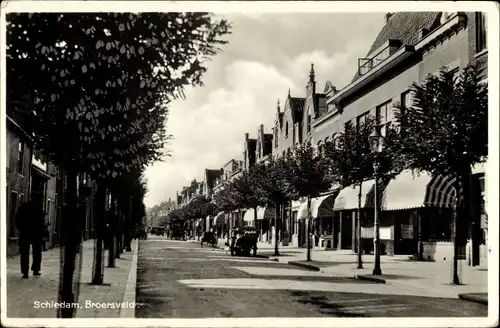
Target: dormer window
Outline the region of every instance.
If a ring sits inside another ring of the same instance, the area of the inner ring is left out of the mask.
[[[401,43],[399,40],[395,40],[391,39],[384,43],[381,47],[374,51],[370,57],[364,58],[358,58],[358,71],[359,75],[363,75],[367,73],[390,56],[401,47]]]
[[[446,23],[449,19],[450,19],[457,13],[455,12],[442,12],[442,14],[440,22],[442,24]]]

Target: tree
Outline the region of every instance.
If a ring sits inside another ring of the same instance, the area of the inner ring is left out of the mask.
[[[330,142],[325,145],[325,155],[328,159],[330,163],[330,171],[331,179],[339,183],[343,188],[352,185],[359,185],[358,200],[357,223],[357,240],[358,268],[362,268],[361,225],[361,208],[362,182],[373,175],[373,158],[369,147],[368,138],[373,128],[373,119],[367,117],[365,121],[361,121],[358,126],[354,126],[349,120],[344,126],[344,130],[339,133],[336,139]]]
[[[421,84],[414,83],[412,87],[413,104],[407,108],[399,104],[400,112],[396,117],[400,121],[402,146],[399,153],[406,158],[408,168],[418,172],[427,171],[434,175],[450,176],[454,179],[455,198],[453,216],[453,235],[454,245],[453,268],[453,277],[452,281],[455,285],[460,283],[457,266],[458,262],[458,247],[466,245],[467,239],[470,208],[469,196],[470,188],[471,167],[486,160],[488,155],[488,86],[480,82],[482,71],[472,64],[463,69],[459,77],[455,78],[444,69],[440,70],[439,76],[430,76]]]
[[[401,171],[405,164],[404,157],[397,155],[401,145],[401,138],[399,134],[399,129],[397,124],[390,124],[386,125],[384,134],[384,147],[381,153],[376,155],[372,153],[368,139],[374,128],[378,128],[375,118],[368,116],[356,126],[348,121],[344,126],[344,130],[339,133],[336,139],[325,144],[325,156],[329,162],[329,171],[330,179],[338,184],[343,188],[351,185],[355,185],[359,186],[358,197],[357,224],[357,242],[358,268],[363,268],[362,261],[361,233],[362,193],[362,189],[363,181],[374,178],[374,171],[373,166],[376,159],[379,163],[378,174],[383,180],[387,181],[393,178]]]
[[[311,198],[314,198],[329,190],[332,184],[329,178],[328,170],[329,162],[320,152],[316,152],[308,141],[295,149],[293,154],[290,159],[286,163],[289,168],[286,178],[288,184],[293,191],[292,194],[300,198],[307,198],[308,222],[308,236],[307,261],[311,261],[311,227],[312,223],[311,210]]]
[[[255,165],[252,171],[252,176],[253,188],[257,194],[262,204],[266,204],[268,206],[274,206],[275,210],[275,256],[279,256],[279,242],[278,219],[280,216],[280,206],[286,203],[289,198],[289,194],[291,190],[287,180],[289,168],[284,157],[272,159],[267,163],[263,163]]]
[[[231,190],[231,185],[226,182],[222,187],[220,191],[219,191],[214,195],[213,200],[218,209],[219,209],[226,214],[230,213],[235,210],[238,209],[238,205],[236,201],[233,196],[234,194]],[[228,231],[227,236],[227,242],[229,245],[230,237],[230,231]],[[227,229],[232,229],[229,225]]]
[[[67,217],[74,217],[76,208],[76,173],[90,171],[94,174],[105,166],[104,177],[115,176],[130,169],[130,154],[139,153],[138,149],[148,142],[153,153],[164,146],[165,134],[161,128],[166,114],[166,105],[173,99],[183,94],[184,85],[201,85],[201,77],[206,70],[204,63],[208,57],[216,53],[224,42],[218,38],[227,33],[230,26],[223,20],[219,21],[205,13],[144,13],[136,14],[114,13],[96,13],[92,14],[10,14],[8,18],[8,51],[7,58],[9,69],[7,80],[9,88],[20,90],[20,86],[33,90],[36,103],[34,128],[37,143],[49,160],[66,170],[68,176]],[[75,255],[78,244],[78,224],[69,219],[64,219],[64,260],[60,296],[61,301],[74,302],[76,297],[73,287],[73,278]],[[132,159],[138,166],[146,165],[151,158],[141,156]],[[71,317],[74,313],[73,309],[63,309],[62,317]],[[107,163],[111,154],[124,155],[122,159],[114,156],[112,161]],[[145,115],[150,108],[157,109],[157,114]],[[38,79],[31,79],[34,73]]]
[[[230,186],[229,188],[233,193],[232,197],[237,205],[238,208],[243,209],[254,209],[254,222],[257,222],[257,210],[258,206],[264,205],[258,193],[254,188],[255,184],[253,172],[253,167],[248,171],[243,171],[241,175],[234,180],[230,182]]]

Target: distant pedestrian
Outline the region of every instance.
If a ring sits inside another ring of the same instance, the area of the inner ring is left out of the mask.
[[[45,228],[44,214],[41,197],[37,196],[32,196],[32,199],[26,202],[20,206],[16,215],[16,226],[19,232],[19,240],[21,268],[21,272],[24,278],[28,278],[29,266],[29,260],[30,246],[32,247],[33,261],[31,268],[33,275],[37,276],[41,275],[42,246]]]

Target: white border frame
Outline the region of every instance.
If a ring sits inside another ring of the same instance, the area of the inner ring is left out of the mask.
[[[498,66],[499,54],[499,8],[492,2],[437,2],[421,1],[417,2],[389,1],[363,2],[363,7],[354,2],[262,2],[258,1],[246,2],[187,1],[177,2],[155,1],[126,1],[126,8],[130,12],[185,11],[210,11],[218,13],[261,13],[302,12],[306,13],[327,12],[382,12],[405,11],[445,11],[449,9],[456,11],[484,11],[488,13],[489,30],[487,35],[489,50],[488,62],[489,72],[488,77],[489,89],[493,91],[489,95],[489,125],[490,153],[487,166],[490,180],[487,187],[488,198],[498,199],[498,116],[499,100],[498,96],[499,82]],[[494,326],[498,321],[498,220],[491,220],[490,225],[488,270],[489,302],[489,316],[485,318],[417,318],[358,318],[293,318],[176,319],[43,319],[43,325],[47,327],[65,326],[70,327],[97,327],[101,326],[114,327],[174,326],[183,327],[330,327],[352,327],[356,326],[387,327],[417,326],[422,327],[467,327]],[[1,54],[0,63],[1,78],[0,83],[1,98],[0,113],[0,149],[2,153],[6,150],[5,101],[6,90],[5,83],[6,62],[5,57],[5,14],[9,12],[53,12],[55,7],[60,12],[73,12],[79,10],[87,12],[122,11],[124,2],[114,1],[5,1],[0,4],[1,8],[0,25]],[[2,309],[1,318],[3,324],[14,326],[39,326],[40,319],[7,319],[4,308],[7,303],[6,286],[6,237],[5,202],[0,200],[1,222],[1,240],[3,253],[1,257],[1,298]],[[0,189],[5,190],[6,185],[5,156],[0,156]],[[492,218],[499,218],[498,202],[488,202],[487,211]]]

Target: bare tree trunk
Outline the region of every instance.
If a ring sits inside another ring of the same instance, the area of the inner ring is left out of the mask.
[[[307,208],[308,214],[307,221],[308,219],[307,226],[307,261],[311,261],[311,246],[312,248],[311,241],[311,226],[312,222],[311,217],[311,199],[309,196],[307,199]]]
[[[94,210],[97,223],[97,233],[95,246],[94,267],[92,284],[103,284],[104,268],[103,244],[105,236],[105,220],[104,216],[105,206],[105,188],[99,183],[95,197],[95,206]]]
[[[358,245],[357,252],[358,262],[357,260],[358,265],[357,268],[359,269],[363,269],[362,254],[362,240],[361,235],[362,231],[361,226],[361,212],[362,206],[361,202],[362,196],[362,182],[360,182],[359,185],[358,201],[357,222],[358,227],[357,228],[357,241]]]
[[[108,245],[108,266],[109,268],[113,268],[115,267],[116,237],[116,220],[117,222],[116,213],[115,200],[113,196],[112,196],[110,213],[110,219],[109,217],[110,225],[110,232],[108,238],[109,238]]]
[[[275,203],[275,254],[273,255],[278,256],[279,256],[279,245],[278,228],[278,219],[280,211],[278,203]]]
[[[81,217],[77,213],[77,186],[76,182],[77,174],[76,170],[71,163],[67,171],[67,178],[66,205],[67,205],[63,223],[64,227],[64,241],[61,254],[62,258],[62,272],[58,297],[60,303],[73,304],[78,302],[76,294],[73,289],[76,260],[76,254],[81,241],[79,234],[79,219],[73,219]],[[77,310],[72,307],[66,307],[58,310],[58,317],[67,318],[73,318]]]

